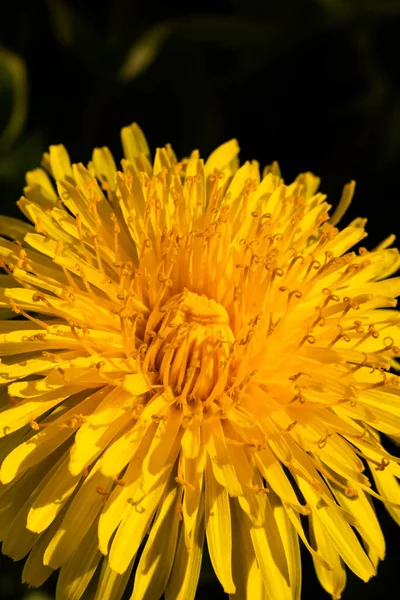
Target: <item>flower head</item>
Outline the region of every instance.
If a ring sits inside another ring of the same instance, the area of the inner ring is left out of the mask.
[[[400,314],[394,310],[400,289],[400,278],[389,278],[400,266],[392,235],[373,251],[350,249],[365,239],[364,220],[358,218],[340,232],[335,226],[353,197],[354,183],[347,184],[333,217],[312,173],[304,173],[286,186],[275,163],[260,174],[257,162],[237,163],[238,145],[234,140],[222,145],[204,162],[196,151],[179,163],[170,146],[158,150],[151,164],[147,143],[138,125],[121,130],[125,155],[119,171],[108,148],[95,149],[90,165],[72,164],[63,146],[51,146],[41,168],[29,173],[20,208],[30,223],[2,217],[1,230],[0,320],[0,436],[0,533],[4,552],[17,560],[27,556],[22,579],[39,587],[54,570],[60,568],[57,598],[79,599],[89,584],[96,586],[96,600],[119,600],[134,569],[133,599],[189,600],[195,596],[205,537],[212,564],[224,591],[239,598],[299,599],[301,583],[299,538],[311,553],[320,582],[333,598],[340,598],[348,568],[365,581],[375,574],[386,547],[370,498],[382,500],[396,521],[400,523],[400,460],[389,453],[379,439],[382,433],[400,440],[400,389],[396,356],[400,351]]]

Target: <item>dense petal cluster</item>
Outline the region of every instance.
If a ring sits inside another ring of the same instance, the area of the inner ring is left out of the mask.
[[[237,163],[238,145],[234,140],[222,145],[204,162],[197,151],[179,163],[169,145],[157,150],[152,164],[144,135],[136,124],[122,129],[124,155],[119,171],[108,148],[95,149],[90,164],[72,164],[63,146],[52,146],[44,157],[43,168],[30,172],[19,206],[29,223],[5,217],[0,220],[0,356],[0,536],[3,552],[17,560],[27,556],[22,579],[38,587],[59,567],[57,600],[77,600],[91,585],[96,600],[118,600],[134,572],[132,599],[191,600],[195,596],[205,537],[213,568],[226,593],[237,599],[299,600],[301,587],[299,538],[311,553],[321,585],[335,598],[340,598],[348,567],[365,582],[375,573],[386,547],[370,498],[382,499],[395,520],[400,523],[400,461],[381,445],[381,432],[398,442],[400,434],[400,378],[395,374],[400,343],[400,313],[394,310],[400,290],[400,278],[390,277],[400,266],[392,235],[373,251],[350,251],[365,238],[365,220],[357,219],[341,231],[335,227],[351,200],[355,184],[348,184],[332,218],[316,177],[306,172],[286,186],[275,163],[261,174],[257,162]]]

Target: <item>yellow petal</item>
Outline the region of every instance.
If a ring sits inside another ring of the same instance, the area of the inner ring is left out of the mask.
[[[234,543],[234,550],[232,556],[232,566],[234,581],[236,588],[235,594],[230,595],[230,600],[246,600],[250,598],[256,598],[260,600],[267,600],[266,590],[259,566],[258,566],[250,533],[249,521],[235,499],[231,503],[232,525],[232,531]]]
[[[255,527],[245,514],[250,531],[256,558],[259,566],[268,597],[278,597],[284,600],[289,600],[292,598],[288,582],[279,570],[275,563],[273,556],[274,552],[270,542],[267,536],[266,529],[261,527]]]
[[[152,389],[152,385],[148,377],[141,373],[134,374],[125,375],[122,381],[122,388],[134,396],[138,396],[144,394]]]
[[[104,495],[108,493],[113,482],[104,477],[100,472],[96,464],[69,505],[64,517],[58,529],[49,544],[44,554],[44,563],[54,569],[58,568],[73,554],[78,550],[81,543],[97,516],[103,505]]]
[[[118,388],[115,388],[107,394],[106,394],[93,412],[86,418],[84,423],[77,432],[74,445],[71,450],[69,469],[72,475],[76,475],[84,470],[108,445],[113,438],[131,419],[129,412],[125,407],[128,396],[127,393]]]
[[[131,460],[142,443],[143,439],[147,434],[148,429],[152,432],[150,434],[152,437],[157,427],[156,423],[139,423],[131,426],[114,441],[110,445],[105,451],[101,458],[101,470],[104,475],[109,476],[117,476],[122,470]]]
[[[370,498],[363,490],[357,489],[357,496],[349,497],[338,488],[331,486],[332,491],[341,505],[355,516],[356,522],[355,527],[368,546],[368,555],[372,549],[378,560],[383,560],[385,556],[385,541],[376,515]]]
[[[354,573],[364,581],[368,581],[375,573],[375,569],[365,553],[350,526],[344,519],[339,517],[332,509],[331,505],[327,505],[310,485],[300,478],[296,478],[300,489],[313,510],[313,515],[318,514],[321,525],[330,542],[346,564],[351,568]]]
[[[192,544],[192,539],[203,492],[203,479],[205,464],[205,452],[203,440],[201,438],[201,429],[199,423],[186,429],[181,441],[182,449],[180,458],[182,466],[182,476],[183,480],[186,484],[184,492],[182,512],[184,525],[185,537],[187,548]]]
[[[290,584],[293,600],[300,600],[301,595],[302,573],[302,569],[300,551],[299,537],[296,531],[287,515],[286,511],[281,501],[273,492],[269,497],[273,511],[273,516],[276,522],[283,544],[287,560],[289,574]]]
[[[126,158],[132,161],[142,153],[146,156],[150,155],[150,151],[146,139],[142,130],[137,123],[133,123],[129,126],[122,128],[121,133],[121,138],[124,154]]]
[[[353,180],[344,186],[343,190],[342,195],[333,215],[331,216],[330,221],[331,225],[336,225],[342,218],[346,212],[351,203],[352,199],[354,195],[355,187],[355,181]]]
[[[27,516],[31,507],[31,503],[35,501],[41,490],[51,478],[52,473],[53,461],[49,461],[45,461],[30,473],[31,478],[36,481],[36,485],[30,494],[24,494],[22,497],[24,501],[13,521],[10,517],[12,512],[8,511],[10,526],[7,531],[2,527],[3,539],[2,551],[16,560],[21,560],[32,548],[39,536],[35,533],[26,529]],[[14,500],[15,506],[18,510],[20,502]],[[29,491],[29,486],[27,481],[25,481],[25,488]],[[15,486],[18,490],[20,486]]]
[[[4,539],[12,526],[13,521],[18,513],[22,508],[26,500],[34,490],[40,477],[42,472],[41,467],[31,470],[25,477],[20,479],[11,485],[0,485],[0,540]]]
[[[145,546],[136,571],[135,582],[132,596],[132,600],[143,600],[148,597],[157,600],[163,595],[171,570],[175,554],[179,522],[178,506],[180,501],[179,487],[176,483],[173,476],[166,488]],[[167,538],[169,543],[164,543]]]
[[[215,170],[219,171],[223,171],[227,170],[228,176],[231,174],[231,165],[239,153],[239,146],[237,140],[233,139],[220,146],[210,154],[205,164],[205,176],[207,177],[212,174]]]
[[[6,456],[1,466],[0,473],[0,481],[5,484],[10,482],[18,475],[36,465],[53,452],[64,442],[68,439],[81,424],[84,416],[94,410],[103,392],[104,391],[100,390],[84,399],[75,406],[61,415],[51,415],[42,422],[47,425],[28,440],[23,440],[12,449]],[[75,397],[79,402],[79,394]],[[82,393],[86,395],[87,391]]]
[[[33,532],[40,533],[47,528],[61,510],[68,499],[76,488],[80,480],[80,476],[71,476],[68,470],[68,456],[63,456],[53,469],[50,477],[46,485],[41,488],[40,492],[32,504],[27,516],[26,528]]]
[[[150,524],[165,489],[166,483],[176,459],[179,448],[179,437],[175,442],[174,446],[167,456],[162,469],[152,476],[147,470],[146,463],[151,452],[146,456],[142,476],[134,487],[132,496],[126,500],[121,522],[112,543],[109,556],[110,566],[113,570],[121,574],[126,570],[137,551]]]
[[[279,462],[277,460],[269,448],[267,447],[259,452],[255,453],[255,459],[261,473],[266,480],[268,485],[272,488],[285,504],[296,507],[298,509],[302,510],[303,508],[298,501],[292,486]]]
[[[290,587],[289,571],[287,558],[282,540],[274,514],[273,510],[268,498],[268,494],[261,492],[252,491],[253,494],[259,497],[260,510],[262,513],[262,526],[255,526],[249,515],[243,512],[242,518],[245,518],[246,526],[250,528],[250,533],[257,562],[259,566],[267,594],[267,596],[273,598],[278,597],[284,600],[292,600],[292,595]],[[256,479],[259,485],[261,482]]]
[[[58,527],[61,516],[60,514],[58,517],[42,535],[38,539],[25,562],[22,574],[22,583],[26,583],[32,587],[40,587],[48,578],[53,573],[53,569],[43,563],[43,558],[45,550]]]
[[[138,448],[129,463],[126,471],[123,476],[123,485],[117,485],[112,492],[109,498],[103,508],[99,520],[99,549],[105,556],[108,552],[108,548],[109,542],[114,532],[120,523],[124,514],[128,502],[131,502],[137,487],[140,476],[143,470],[143,459],[147,456],[149,449],[154,442],[154,438],[157,430],[157,425],[154,422],[146,431]]]
[[[4,235],[14,240],[24,241],[25,235],[29,232],[35,232],[32,226],[18,219],[12,217],[4,216],[0,216],[0,235],[3,236]]]
[[[104,558],[95,597],[94,600],[120,600],[125,591],[126,586],[128,582],[135,562],[133,560],[127,570],[122,574],[117,573],[110,568],[108,557]]]
[[[191,546],[187,547],[185,540],[185,536],[184,527],[181,525],[178,538],[178,542],[174,562],[171,573],[165,592],[165,600],[194,600],[197,589],[201,566],[204,541],[204,494],[200,502]]]
[[[43,169],[37,168],[27,173],[26,176],[27,187],[24,188],[24,192],[28,199],[41,205],[46,206],[54,206],[57,196],[49,177]]]
[[[214,475],[210,459],[208,459],[205,470],[205,520],[207,540],[210,558],[215,572],[225,592],[231,594],[235,593],[235,586],[232,577],[231,563],[232,553],[232,537],[229,498],[227,490],[219,484]]]
[[[319,561],[314,559],[314,566],[319,580],[323,588],[331,595],[334,600],[339,600],[346,583],[346,571],[338,552],[333,544],[330,536],[328,536],[317,513],[315,513],[310,520],[310,529],[312,541],[318,552],[326,561],[330,566],[329,570]]]
[[[72,172],[70,159],[67,151],[63,145],[54,145],[49,147],[50,160],[50,164],[53,176],[57,180],[61,180],[68,176],[72,176]]]
[[[33,358],[19,362],[10,365],[0,364],[0,384],[7,384],[14,380],[23,378],[37,373],[40,374],[56,366],[58,367],[62,366],[63,360],[63,354],[66,359],[71,355],[68,353],[62,353],[58,355],[61,359],[57,360],[53,357],[49,357]]]
[[[106,146],[101,148],[95,148],[93,152],[92,159],[94,165],[96,176],[99,180],[103,182],[107,182],[113,191],[115,187],[116,167],[114,159],[110,151]]]
[[[79,547],[61,567],[57,582],[56,593],[56,600],[80,600],[94,574],[95,571],[101,559],[101,555],[98,549],[97,539],[96,524],[93,524],[81,542]]]
[[[61,388],[61,389],[48,392],[43,394],[40,400],[32,400],[28,399],[20,401],[16,405],[6,409],[0,413],[0,437],[7,435],[35,420],[44,413],[56,406],[66,398],[70,396],[73,392],[70,388]]]
[[[376,466],[377,465],[369,462],[370,469],[378,491],[384,500],[388,500],[388,503],[384,505],[386,509],[395,521],[400,525],[400,485],[398,479],[391,473],[389,468],[382,469]]]
[[[230,496],[238,496],[242,491],[241,486],[233,466],[231,458],[228,451],[223,430],[220,421],[217,420],[211,424],[203,424],[202,430],[206,438],[206,450],[210,460],[210,466],[212,467],[215,478],[219,484],[227,488]]]

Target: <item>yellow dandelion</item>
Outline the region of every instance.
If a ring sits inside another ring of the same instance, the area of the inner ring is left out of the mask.
[[[135,124],[121,130],[125,156],[119,171],[108,148],[95,149],[90,164],[71,164],[64,146],[51,146],[42,168],[29,173],[19,207],[32,224],[5,217],[1,218],[0,333],[0,436],[0,536],[3,552],[18,561],[27,555],[22,580],[38,587],[58,568],[57,600],[78,600],[90,583],[97,600],[118,600],[134,573],[132,600],[189,600],[195,597],[205,539],[214,570],[225,592],[236,599],[297,600],[301,592],[300,542],[310,551],[320,583],[335,599],[340,598],[346,579],[346,566],[365,582],[374,574],[386,550],[371,498],[381,499],[395,520],[400,523],[400,459],[390,454],[380,440],[381,432],[396,441],[400,439],[400,377],[394,374],[400,343],[400,312],[393,311],[400,291],[400,278],[389,278],[400,266],[392,235],[374,250],[349,250],[365,238],[364,219],[357,219],[340,232],[335,226],[351,201],[355,183],[348,184],[332,218],[316,177],[307,172],[285,186],[276,163],[260,172],[257,162],[238,163],[238,144],[234,139],[222,145],[204,162],[196,151],[179,163],[169,145],[157,151],[152,165],[143,131]]]

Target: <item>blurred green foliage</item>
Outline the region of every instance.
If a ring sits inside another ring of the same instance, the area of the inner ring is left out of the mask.
[[[338,185],[332,173],[342,173],[342,177],[352,177],[365,172],[392,176],[400,157],[400,123],[397,31],[400,17],[399,0],[206,0],[200,5],[183,8],[177,3],[154,2],[148,5],[128,0],[107,0],[100,2],[70,0],[22,1],[8,6],[8,16],[0,22],[0,170],[1,202],[11,206],[21,193],[24,171],[37,165],[48,143],[65,142],[76,160],[88,160],[92,146],[108,143],[118,152],[118,128],[134,119],[140,122],[154,146],[172,141],[179,154],[189,152],[194,145],[206,153],[227,137],[238,136],[248,157],[256,156],[265,162],[277,158],[285,162],[290,176],[299,168],[312,168],[322,174],[335,192]],[[308,136],[315,131],[321,137],[319,153]],[[302,148],[301,156],[309,162],[298,161],[298,143]],[[355,157],[351,174],[346,164]],[[291,134],[298,141],[288,144]]]
[[[81,1],[77,0],[21,0],[7,4],[7,16],[0,18],[0,213],[18,215],[15,204],[22,191],[25,171],[36,167],[49,143],[65,143],[75,161],[89,161],[92,146],[108,144],[119,155],[118,131],[124,125],[136,119],[145,131],[152,147],[171,141],[179,156],[198,146],[204,154],[229,137],[239,137],[244,159],[257,157],[262,164],[278,158],[289,179],[300,170],[311,169],[323,177],[324,189],[338,196],[342,184],[352,178],[358,179],[358,192],[348,217],[361,213],[374,219],[375,230],[371,244],[400,229],[393,217],[393,201],[397,201],[400,154],[400,87],[399,56],[400,0],[209,0],[185,5],[162,0],[145,3],[132,0]],[[391,527],[384,512],[378,509],[387,529],[389,557],[380,568],[381,577],[362,589],[363,599],[377,598],[382,585],[391,585],[395,561],[400,558],[397,530]],[[21,568],[8,563],[1,585],[0,599],[22,598],[25,592],[18,582]],[[305,560],[304,597],[323,597],[309,565]],[[203,592],[217,599],[220,590],[211,580],[209,564],[203,579]],[[344,599],[360,592],[360,584],[351,577]]]
[[[2,132],[0,138],[0,151],[5,152],[18,138],[25,124],[27,113],[27,107],[28,103],[27,94],[27,78],[25,65],[22,59],[15,54],[4,49],[0,48],[0,86],[3,91],[1,99],[2,106],[1,115],[6,117],[7,121],[2,126]]]

